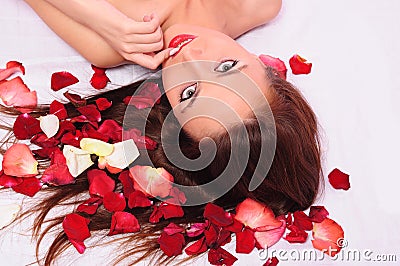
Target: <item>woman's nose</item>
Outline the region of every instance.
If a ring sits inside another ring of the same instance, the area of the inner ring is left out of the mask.
[[[183,52],[183,57],[185,60],[186,61],[200,60],[204,59],[203,49],[199,47],[190,47],[190,43],[188,46],[183,48],[181,52]]]

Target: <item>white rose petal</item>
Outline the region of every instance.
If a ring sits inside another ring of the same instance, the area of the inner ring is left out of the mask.
[[[131,139],[121,142],[115,143],[113,152],[109,155],[104,157],[104,158],[107,162],[109,166],[121,169],[123,169],[129,166],[140,154],[138,149],[136,145],[132,139]]]
[[[78,176],[87,169],[94,164],[92,160],[91,161],[91,157],[90,153],[70,145],[65,145],[63,149],[63,153],[66,159],[67,166],[69,170],[69,171],[73,177],[77,177]]]
[[[56,135],[59,129],[59,120],[57,116],[53,114],[48,114],[50,115],[42,116],[39,118],[40,122],[40,127],[47,137],[50,138]]]
[[[7,205],[1,205],[0,208],[0,230],[2,229],[14,221],[21,208],[18,204],[11,204]]]

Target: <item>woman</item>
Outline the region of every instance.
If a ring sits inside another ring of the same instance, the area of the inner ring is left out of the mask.
[[[104,113],[103,118],[111,117],[129,127],[143,127],[145,134],[160,143],[156,149],[142,155],[134,164],[150,164],[164,168],[175,177],[175,183],[182,186],[189,202],[185,208],[185,216],[172,220],[177,224],[188,224],[198,221],[204,210],[204,203],[212,201],[226,209],[231,209],[246,198],[251,198],[269,206],[276,216],[309,207],[317,195],[321,173],[320,156],[316,118],[310,107],[298,91],[290,84],[281,78],[274,69],[264,66],[257,56],[250,54],[233,40],[247,31],[272,19],[280,10],[280,1],[265,1],[231,2],[221,7],[221,2],[215,1],[152,1],[27,1],[53,30],[90,61],[98,66],[109,67],[131,61],[154,69],[163,61],[163,81],[166,97],[162,97],[160,105],[156,105],[150,111],[130,112],[116,105]],[[157,252],[159,245],[154,238],[171,221],[165,220],[153,226],[146,223],[150,214],[149,210],[133,210],[139,221],[145,224],[143,231],[125,238],[127,246],[135,240],[138,244],[119,258],[129,258],[130,254],[145,252],[145,258]],[[88,190],[85,174],[81,174],[75,184],[52,188],[49,193],[53,193],[33,210],[40,212],[35,224],[35,233],[39,232],[49,209]],[[59,233],[45,258],[45,264],[51,263],[69,243],[64,233]],[[89,225],[91,231],[108,229],[110,213],[98,212],[91,218],[97,222]],[[105,96],[116,103],[133,91],[126,88]],[[62,223],[63,216],[53,220],[48,229]],[[217,180],[212,187],[201,186]],[[107,16],[99,16],[100,12],[107,12]],[[142,16],[153,12],[158,15]],[[186,158],[191,160],[182,162]]]

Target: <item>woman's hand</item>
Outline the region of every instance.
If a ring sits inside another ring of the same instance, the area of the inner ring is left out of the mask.
[[[169,51],[172,49],[166,49],[162,51],[163,46],[163,34],[160,25],[159,18],[154,14],[149,15],[145,15],[142,22],[138,22],[124,15],[120,17],[122,21],[110,21],[101,25],[98,25],[95,30],[126,60],[136,63],[148,68],[153,69],[157,68],[163,61],[169,57]]]

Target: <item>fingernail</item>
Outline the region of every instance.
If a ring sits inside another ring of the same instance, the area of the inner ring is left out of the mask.
[[[170,56],[172,56],[176,54],[179,50],[179,48],[173,48],[169,53]]]

